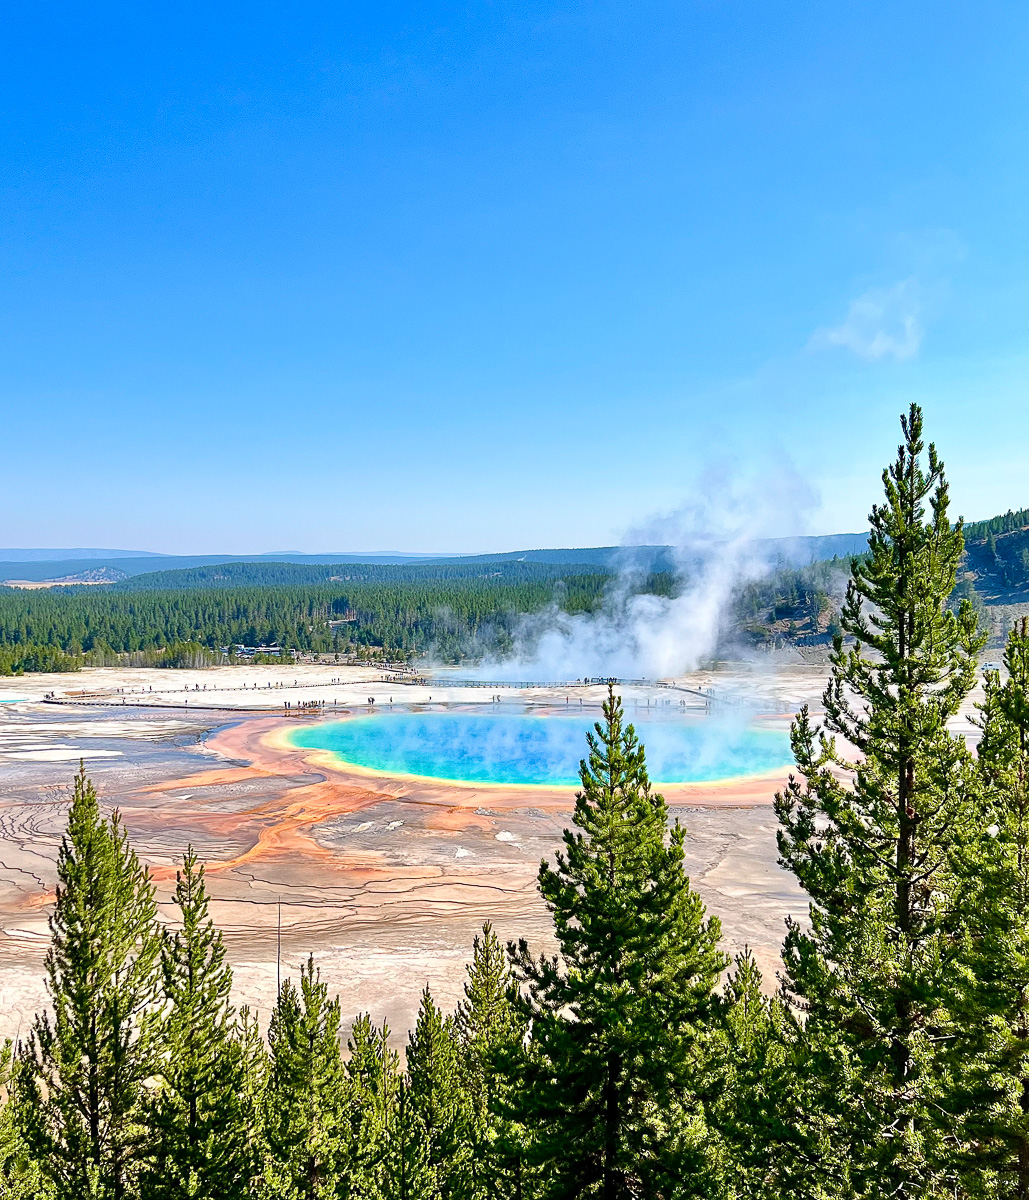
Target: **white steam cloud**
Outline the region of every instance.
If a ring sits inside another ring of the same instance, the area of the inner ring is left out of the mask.
[[[591,677],[655,679],[680,675],[710,659],[719,645],[731,599],[741,585],[764,576],[771,567],[768,550],[758,540],[788,524],[794,528],[816,501],[811,489],[789,467],[779,467],[759,481],[742,481],[727,471],[708,470],[692,502],[629,533],[622,563],[599,612],[568,615],[556,602],[542,612],[525,616],[516,630],[515,653],[506,659],[488,658],[477,670],[481,678],[557,681]],[[636,548],[645,545],[671,545],[673,561],[663,564],[677,576],[677,594],[671,597],[638,593],[640,577],[652,568]]]

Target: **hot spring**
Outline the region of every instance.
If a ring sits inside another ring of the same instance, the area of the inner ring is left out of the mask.
[[[393,776],[402,775],[440,781],[506,785],[576,786],[579,762],[587,753],[586,732],[592,730],[595,719],[582,715],[412,713],[376,713],[292,730],[289,738],[294,746],[331,752],[342,764]],[[784,730],[751,723],[697,717],[636,717],[630,717],[645,747],[650,779],[661,784],[711,782],[775,772],[792,762],[788,735]]]

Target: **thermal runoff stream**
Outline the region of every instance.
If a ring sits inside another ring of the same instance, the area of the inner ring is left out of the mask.
[[[586,733],[593,728],[593,720],[582,715],[464,714],[428,712],[376,714],[320,723],[290,732],[294,746],[331,752],[344,764],[386,774],[482,784],[568,786],[578,783],[578,765],[587,752]],[[777,771],[792,761],[786,730],[711,718],[655,717],[632,718],[645,748],[650,778],[659,783],[711,782]]]

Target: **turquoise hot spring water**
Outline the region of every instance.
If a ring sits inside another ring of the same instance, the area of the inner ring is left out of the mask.
[[[578,764],[587,752],[586,735],[596,719],[581,714],[543,716],[517,713],[385,712],[323,722],[293,731],[289,737],[294,746],[331,752],[344,764],[392,775],[405,775],[446,781],[509,785],[569,786],[578,783]],[[650,779],[660,783],[710,782],[756,775],[781,769],[792,761],[787,731],[741,720],[674,716],[639,716],[627,712],[645,746]]]

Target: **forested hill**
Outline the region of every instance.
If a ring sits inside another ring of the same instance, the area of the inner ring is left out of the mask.
[[[176,666],[220,662],[225,648],[275,646],[297,651],[392,658],[428,652],[446,662],[488,652],[508,652],[520,615],[557,603],[568,612],[591,611],[600,603],[608,576],[595,572],[517,581],[488,578],[379,582],[359,581],[268,587],[200,587],[171,590],[116,591],[93,588],[32,591],[0,589],[0,673],[21,670],[66,670],[121,661],[125,654],[140,665]]]
[[[114,591],[143,591],[212,588],[306,586],[330,583],[422,584],[444,581],[492,580],[507,585],[552,581],[574,575],[603,574],[606,568],[595,563],[563,564],[543,562],[504,561],[500,562],[449,562],[395,565],[343,562],[332,564],[305,564],[261,562],[231,562],[183,570],[161,571],[138,575],[114,585]]]
[[[1029,509],[1021,509],[984,521],[970,523],[965,526],[965,567],[967,579],[986,601],[1007,601],[1029,597]]]
[[[963,532],[967,543],[984,541],[991,533],[995,536],[1024,531],[1029,527],[1029,507],[1019,510],[1009,510],[1004,514],[976,522],[965,522]]]

